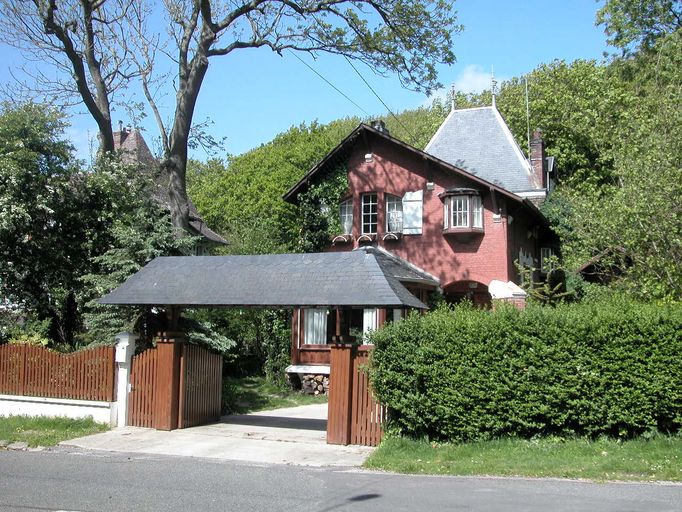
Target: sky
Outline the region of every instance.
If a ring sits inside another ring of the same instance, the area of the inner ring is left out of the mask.
[[[291,55],[280,56],[266,49],[236,51],[228,56],[212,59],[198,101],[194,122],[211,119],[209,131],[217,139],[224,139],[225,152],[236,155],[267,142],[277,134],[295,125],[317,121],[323,123],[347,116],[367,117],[363,110],[378,118],[391,115],[342,57],[326,56],[314,60],[308,55],[301,57],[361,107],[361,111]],[[453,37],[453,50],[457,57],[455,65],[439,67],[439,80],[445,87],[437,95],[453,86],[463,92],[478,92],[490,86],[492,68],[498,82],[527,73],[541,64],[554,60],[601,59],[607,47],[602,27],[595,27],[594,20],[599,3],[592,0],[459,0],[454,4],[464,31]],[[355,65],[393,113],[427,104],[432,100],[424,94],[405,90],[395,77],[379,77],[366,67]],[[97,132],[95,122],[77,109],[71,111],[71,125],[67,133],[81,158],[89,160]],[[22,62],[18,52],[3,42],[0,47],[0,83],[11,83],[11,70]],[[159,132],[149,114],[140,124],[152,149]],[[173,105],[173,92],[171,87],[162,103],[164,117],[170,118]],[[130,122],[123,110],[113,112],[115,127],[119,121]],[[197,149],[190,155],[203,160],[208,155]]]

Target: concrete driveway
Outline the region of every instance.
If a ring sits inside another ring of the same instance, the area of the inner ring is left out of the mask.
[[[138,427],[115,428],[107,432],[63,442],[62,446],[118,452],[171,455],[265,463],[287,464],[309,466],[360,466],[373,448],[357,446],[339,446],[326,444],[327,404],[316,404],[247,414],[224,416],[219,423],[167,432]]]

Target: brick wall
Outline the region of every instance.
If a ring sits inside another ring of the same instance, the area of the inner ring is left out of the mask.
[[[351,243],[332,246],[328,250],[337,251],[349,250],[358,246],[356,239],[361,231],[361,194],[373,192],[378,194],[378,235],[376,244],[407,260],[439,278],[444,288],[452,283],[465,280],[487,284],[494,279],[515,281],[517,273],[512,263],[516,257],[512,253],[522,247],[536,254],[535,242],[523,240],[528,230],[529,216],[518,213],[511,226],[507,226],[506,201],[498,195],[497,206],[502,215],[496,220],[493,216],[493,201],[489,191],[482,190],[484,213],[484,235],[472,235],[465,239],[443,235],[443,204],[438,195],[446,189],[457,187],[477,188],[473,183],[452,173],[445,173],[412,153],[381,140],[373,139],[369,148],[357,143],[349,159],[349,193],[353,198],[353,239]],[[382,241],[381,237],[385,232],[385,193],[403,197],[405,192],[423,190],[424,194],[422,235],[405,235],[398,241]],[[364,155],[369,152],[373,153],[373,162],[366,162]],[[434,182],[433,190],[427,190],[427,182]],[[513,244],[508,240],[511,233],[513,237]],[[518,208],[518,203],[514,203],[511,208]]]

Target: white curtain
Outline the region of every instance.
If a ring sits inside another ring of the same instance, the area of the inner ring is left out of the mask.
[[[321,308],[307,308],[303,310],[304,314],[304,344],[327,344],[327,309]]]
[[[371,309],[363,309],[363,344],[367,344],[367,336],[370,331],[377,329],[378,311],[375,307]]]

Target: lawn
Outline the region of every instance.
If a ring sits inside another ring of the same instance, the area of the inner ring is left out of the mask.
[[[638,439],[627,441],[600,439],[593,441],[581,439],[564,440],[556,439],[523,440],[509,439],[463,444],[439,444],[388,436],[364,464],[367,468],[406,473],[431,474],[577,478],[601,481],[609,480],[661,481],[682,481],[682,436],[660,436],[649,439]]]
[[[223,384],[223,413],[244,413],[303,405],[327,403],[327,395],[309,395],[270,383],[263,376],[238,378],[226,377]]]
[[[96,423],[90,419],[77,419],[19,416],[4,417],[0,415],[0,440],[12,442],[27,442],[30,447],[55,445],[62,441],[105,431],[109,429],[108,425]]]

